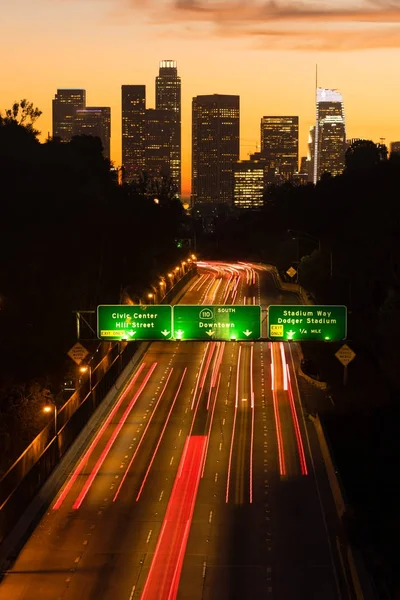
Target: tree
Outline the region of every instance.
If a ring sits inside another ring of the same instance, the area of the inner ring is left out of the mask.
[[[386,160],[388,152],[387,147],[383,144],[376,144],[371,140],[362,139],[354,141],[347,150],[345,156],[345,160],[346,170],[364,170],[369,169],[380,163],[382,160]]]
[[[5,109],[5,116],[0,115],[0,125],[15,124],[23,126],[36,137],[41,133],[34,128],[34,124],[41,115],[42,111],[38,107],[34,107],[33,103],[27,100],[22,98],[20,102],[15,101],[10,109]]]

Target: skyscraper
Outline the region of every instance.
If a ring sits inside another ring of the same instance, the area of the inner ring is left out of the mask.
[[[239,96],[214,94],[194,97],[192,103],[192,203],[214,204],[221,203],[232,205],[234,185],[233,180],[233,168],[239,157]]]
[[[156,110],[161,111],[165,111],[169,114],[167,119],[170,124],[170,139],[169,164],[166,169],[170,174],[179,196],[181,195],[181,80],[177,73],[177,65],[176,61],[170,60],[164,60],[160,62],[159,70],[159,74],[156,78],[155,90],[156,102]]]
[[[175,125],[175,121],[171,111],[154,109],[146,109],[146,116],[145,141],[145,171],[153,178],[160,178],[164,176],[172,178],[171,151],[171,139]]]
[[[104,157],[110,158],[111,117],[111,111],[110,107],[87,107],[83,109],[77,109],[76,112],[73,127],[73,135],[91,135],[100,138],[102,144]]]
[[[124,171],[124,177],[128,182],[138,178],[143,170],[145,170],[145,134],[146,112],[146,91],[144,85],[122,85],[122,160]]]
[[[83,89],[57,89],[57,92],[52,102],[52,120],[53,138],[59,138],[64,142],[69,142],[73,134],[74,122],[76,114],[76,110],[84,109],[86,105],[86,91]]]
[[[298,116],[264,116],[261,120],[261,155],[268,159],[275,166],[276,172],[280,175],[282,179],[290,179],[298,170],[298,148],[299,126],[299,120]]]
[[[331,89],[317,88],[316,107],[316,120],[314,144],[313,182],[316,183],[323,173],[328,172],[333,176],[339,174],[343,171],[345,162],[346,140],[345,120],[342,96],[337,90]]]

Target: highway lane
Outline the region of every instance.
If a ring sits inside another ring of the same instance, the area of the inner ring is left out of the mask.
[[[188,404],[204,354],[205,344],[155,344],[151,346],[109,419],[100,430],[99,436],[88,444],[87,454],[38,526],[20,554],[17,561],[0,586],[0,598],[35,598],[39,592],[42,598],[88,598],[130,596],[147,557],[154,550],[190,422],[188,415]],[[184,300],[189,303],[213,302],[217,297],[222,301],[221,279],[214,274],[205,274],[191,288]],[[128,465],[130,469],[120,490],[119,486]],[[153,417],[151,416],[162,393],[163,397]],[[141,499],[136,503],[137,493],[141,490]],[[162,431],[169,415],[168,426]],[[150,427],[145,428],[151,417]]]
[[[319,454],[312,425],[304,420],[295,383],[295,375],[291,352],[287,344],[231,344],[225,353],[221,369],[221,382],[204,474],[201,480],[178,593],[178,599],[262,598],[281,599],[335,599],[347,597],[340,590],[337,559],[334,547],[334,532],[328,533],[322,502],[332,502],[331,498],[320,498],[320,488],[314,475],[312,453]],[[289,304],[297,301],[276,291],[271,274],[263,273],[256,295],[263,304],[278,303],[284,299]],[[242,291],[243,296],[251,297],[255,287]],[[252,411],[254,415],[254,435],[251,434]],[[250,493],[250,464],[252,471],[252,497]],[[254,394],[254,410],[251,409],[252,390]],[[317,479],[326,475],[322,472],[317,472]],[[280,460],[280,449],[284,459],[282,464]]]
[[[313,474],[302,475],[298,444],[291,406],[296,403],[302,441],[306,438],[306,424],[302,422],[296,389],[291,400],[283,382],[286,360],[292,382],[296,379],[288,348],[274,344],[200,343],[152,343],[121,403],[79,472],[57,510],[49,510],[25,546],[16,563],[0,586],[0,599],[31,600],[39,594],[44,599],[140,598],[145,590],[144,598],[246,598],[252,596],[278,598],[337,598],[334,570]],[[276,291],[270,273],[249,266],[214,263],[201,266],[201,274],[181,301],[185,303],[249,303],[296,302]],[[273,401],[271,364],[273,356],[283,443],[288,474],[280,474],[276,412]],[[189,433],[198,446],[184,450]],[[308,469],[311,463],[307,444],[303,445]]]

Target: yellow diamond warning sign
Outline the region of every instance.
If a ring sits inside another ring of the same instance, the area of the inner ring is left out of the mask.
[[[69,351],[67,354],[77,365],[79,365],[89,353],[87,349],[81,344],[78,341]]]

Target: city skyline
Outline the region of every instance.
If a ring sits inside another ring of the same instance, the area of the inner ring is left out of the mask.
[[[86,88],[88,106],[110,106],[112,117],[111,157],[117,166],[121,164],[121,85],[128,83],[146,85],[150,101],[147,106],[154,108],[154,78],[159,61],[170,58],[177,61],[182,82],[182,196],[190,194],[191,158],[191,102],[193,97],[204,94],[238,94],[241,100],[241,159],[246,159],[249,152],[255,152],[259,139],[259,123],[263,115],[299,115],[299,156],[306,156],[309,129],[315,122],[315,66],[318,62],[320,87],[339,89],[344,98],[348,138],[385,139],[386,144],[400,139],[400,123],[397,117],[397,99],[400,93],[400,79],[393,74],[393,65],[400,54],[397,26],[400,11],[382,6],[373,10],[358,6],[351,10],[342,2],[325,6],[318,12],[311,6],[307,17],[304,3],[295,16],[283,5],[281,17],[272,14],[270,24],[256,12],[257,2],[248,2],[247,14],[236,2],[220,2],[220,20],[215,9],[199,11],[178,9],[176,2],[169,12],[160,9],[173,4],[160,1],[158,17],[153,11],[154,2],[128,10],[123,4],[82,0],[71,3],[50,3],[40,0],[34,5],[24,0],[5,6],[0,27],[0,47],[5,56],[14,47],[13,60],[3,65],[0,86],[0,108],[4,109],[25,96],[44,112],[37,125],[43,141],[51,130],[51,101],[57,88]],[[26,67],[26,48],[28,44],[31,68]],[[74,46],[70,45],[71,30],[74,32]],[[93,60],[101,52],[102,61]]]

